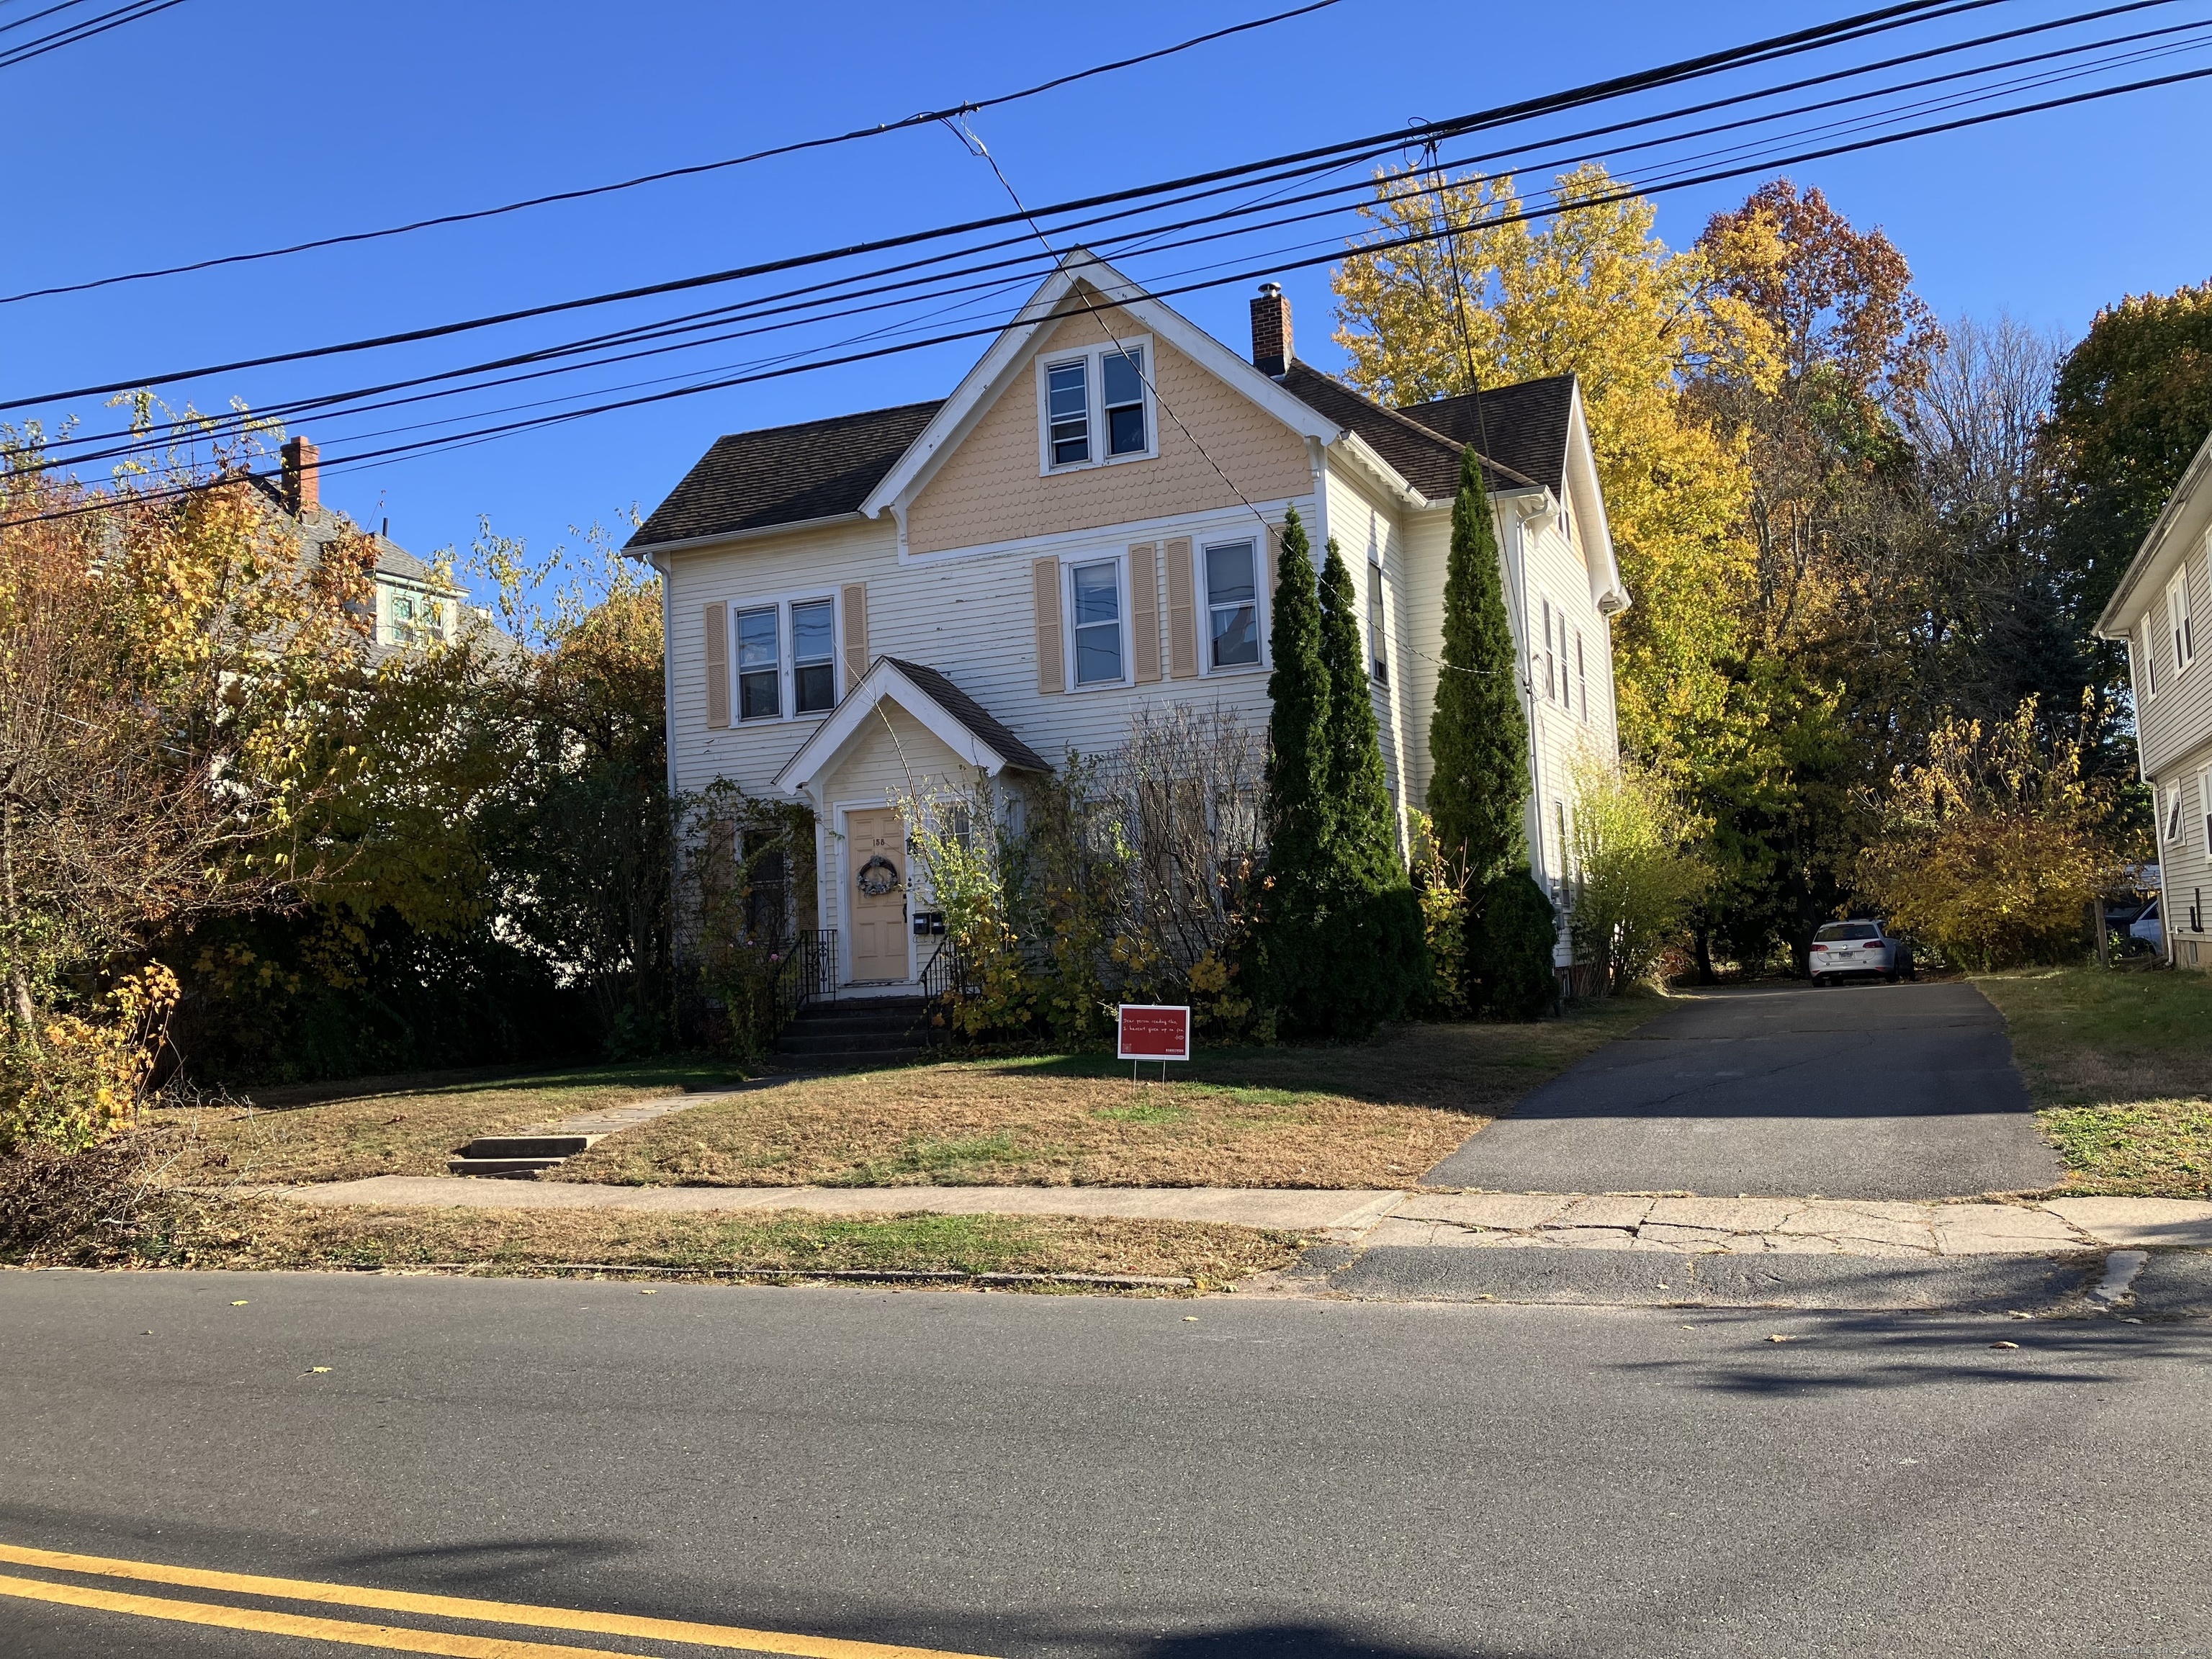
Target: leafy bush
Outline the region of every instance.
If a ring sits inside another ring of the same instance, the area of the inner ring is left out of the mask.
[[[1710,868],[1688,846],[1693,828],[1662,779],[1633,763],[1584,757],[1575,769],[1575,803],[1570,840],[1573,890],[1571,920],[1577,957],[1605,965],[1610,988],[1618,991],[1646,977],[1668,947],[1680,938],[1688,915],[1712,882]]]
[[[1892,796],[1881,841],[1861,855],[1862,884],[1898,928],[1916,936],[1952,962],[1980,970],[2062,961],[2079,953],[2087,905],[2109,885],[2123,860],[2118,842],[2119,805],[2114,787],[2089,770],[2103,725],[2099,706],[2085,693],[2080,720],[2045,731],[2035,697],[2024,700],[2012,717],[1987,729],[1978,721],[1946,721],[1931,738],[1927,762],[1905,772]]]
[[[35,1031],[15,1031],[0,1052],[0,1152],[31,1144],[73,1153],[106,1139],[128,1125],[142,1103],[165,1038],[167,1018],[177,1000],[177,981],[166,968],[157,963],[126,978],[104,1000],[106,1019],[87,1018],[74,1013],[54,1013]]]

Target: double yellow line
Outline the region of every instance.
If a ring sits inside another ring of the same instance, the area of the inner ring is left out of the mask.
[[[0,1544],[0,1562],[74,1574],[212,1590],[264,1598],[410,1613],[506,1626],[636,1638],[812,1659],[983,1659],[981,1656],[671,1620],[379,1589],[349,1585],[218,1571]],[[387,1626],[179,1599],[0,1574],[0,1595],[167,1620],[459,1659],[636,1659],[606,1650]]]

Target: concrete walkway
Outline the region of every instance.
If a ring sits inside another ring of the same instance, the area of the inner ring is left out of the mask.
[[[1637,1195],[1520,1194],[1200,1188],[1015,1187],[759,1188],[645,1187],[382,1176],[359,1181],[260,1190],[312,1205],[515,1209],[604,1209],[658,1213],[710,1213],[796,1210],[827,1214],[902,1212],[1080,1216],[1214,1222],[1304,1231],[1368,1247],[1549,1248],[1704,1254],[1887,1256],[2043,1255],[2111,1249],[2212,1249],[2212,1202],[2124,1198],[2062,1198],[2035,1204],[1936,1203],[1800,1199],[1717,1199]]]

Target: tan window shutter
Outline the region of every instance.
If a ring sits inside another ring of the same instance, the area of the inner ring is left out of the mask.
[[[848,691],[863,679],[870,668],[869,639],[866,590],[865,584],[849,584],[842,588],[843,648],[846,688]]]
[[[709,727],[726,728],[731,724],[731,689],[729,663],[729,634],[726,603],[718,602],[704,605],[704,632],[707,679],[707,723]]]
[[[1172,678],[1180,679],[1197,677],[1199,668],[1193,563],[1193,543],[1188,538],[1176,538],[1164,543],[1166,561],[1169,632],[1169,672]]]
[[[1033,561],[1036,646],[1037,659],[1037,684],[1040,693],[1059,693],[1065,690],[1066,680],[1061,628],[1060,586],[1060,562],[1056,557],[1044,557]]]
[[[1132,598],[1133,666],[1135,683],[1158,683],[1162,678],[1156,548],[1154,543],[1133,544],[1129,550],[1129,578]]]

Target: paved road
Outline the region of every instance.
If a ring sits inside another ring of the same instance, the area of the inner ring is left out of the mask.
[[[1428,1172],[1429,1182],[1504,1191],[1653,1192],[1910,1200],[2050,1188],[2062,1176],[2056,1158],[2038,1137],[2001,1016],[1971,984],[1931,983],[1813,988],[1795,984],[1727,988],[1695,995],[1546,1085]]]
[[[2212,1480],[2211,1327],[1942,1318],[781,1290],[327,1276],[0,1274],[0,1542],[246,1571],[710,1620],[1027,1659],[1429,1659],[1432,1656],[2202,1655],[2212,1647],[2212,1543],[2201,1510]],[[0,1597],[0,1652],[56,1659],[359,1652]],[[482,1633],[635,1652],[702,1651],[513,1628]]]

